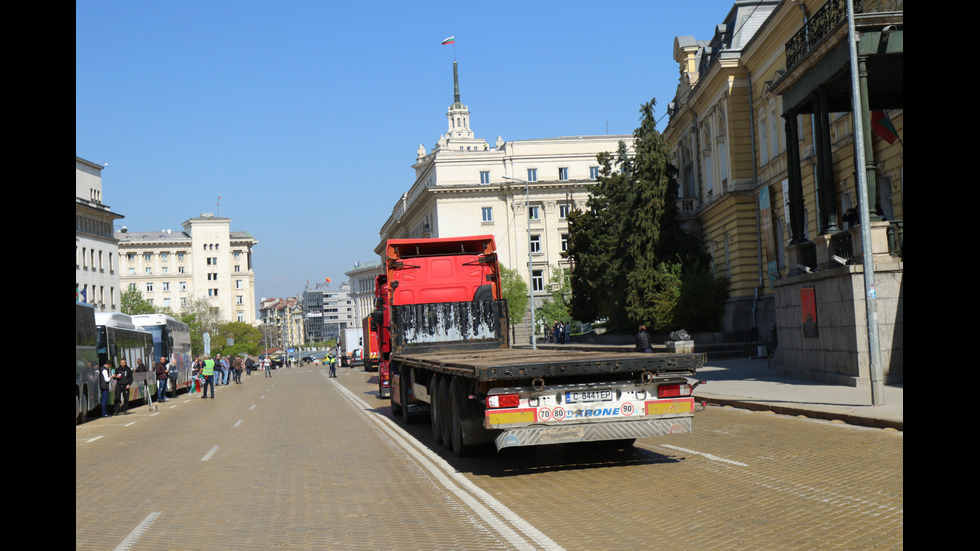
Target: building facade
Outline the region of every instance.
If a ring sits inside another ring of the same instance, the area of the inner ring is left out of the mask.
[[[854,100],[845,0],[737,0],[709,40],[699,41],[690,36],[676,36],[673,55],[681,70],[677,93],[669,108],[670,119],[664,134],[671,146],[679,173],[680,205],[684,223],[713,258],[715,273],[731,280],[731,295],[724,321],[724,330],[752,332],[763,338],[776,334],[781,363],[814,377],[852,384],[868,383],[868,331],[862,287],[864,254],[871,254],[880,283],[878,291],[885,371],[893,380],[902,378],[902,308],[903,154],[903,4],[902,0],[855,1],[855,15],[858,100]],[[867,214],[873,250],[864,250],[859,219]],[[862,199],[858,170],[867,182],[867,199]],[[866,160],[863,168],[858,161],[858,148]],[[863,121],[857,133],[855,120]]]
[[[362,320],[374,311],[374,301],[375,281],[377,276],[383,274],[382,265],[378,260],[364,263],[359,262],[349,271],[344,274],[348,277],[351,291],[350,296],[354,306],[354,320]]]
[[[553,269],[570,267],[561,254],[566,249],[568,232],[567,215],[571,210],[584,208],[589,195],[589,186],[595,184],[600,168],[596,158],[599,153],[616,153],[620,142],[632,147],[633,135],[576,136],[506,142],[498,136],[492,148],[484,139],[476,138],[470,124],[470,111],[460,100],[456,66],[454,62],[455,95],[446,115],[448,126],[430,153],[420,144],[414,166],[415,179],[410,189],[400,197],[379,233],[380,241],[374,252],[382,257],[387,239],[449,237],[490,234],[494,236],[501,265],[518,272],[533,289],[538,306],[549,294]],[[515,337],[526,342],[529,326]],[[522,321],[511,319],[516,330]]]
[[[109,206],[103,203],[101,166],[76,156],[76,301],[91,304],[100,312],[119,311],[121,298],[118,250],[118,245],[113,230],[115,220],[122,219],[123,215],[112,212]]]
[[[296,297],[284,298],[277,298],[263,299],[260,304],[259,311],[259,319],[268,342],[266,347],[280,347],[289,354],[301,349],[305,343],[304,321],[300,299]]]
[[[350,286],[346,281],[339,285],[339,289],[306,290],[302,295],[302,301],[305,336],[305,343],[314,343],[339,338],[341,330],[348,327],[361,327],[360,321],[355,318],[355,309]]]
[[[131,232],[125,227],[114,235],[119,244],[121,284],[141,291],[143,297],[156,307],[169,308],[179,313],[196,299],[203,298],[219,310],[220,319],[256,324],[256,304],[252,263],[253,248],[259,241],[246,232],[230,230],[231,219],[205,213],[182,223],[184,231]]]

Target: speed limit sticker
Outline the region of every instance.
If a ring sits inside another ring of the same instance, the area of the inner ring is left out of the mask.
[[[555,421],[564,419],[565,415],[565,410],[561,407],[555,407],[551,412]]]
[[[629,402],[624,402],[620,409],[622,414],[625,416],[630,416],[634,412],[634,408],[633,404]]]
[[[546,421],[550,420],[551,416],[551,411],[548,407],[543,407],[538,410],[538,419],[541,421]]]

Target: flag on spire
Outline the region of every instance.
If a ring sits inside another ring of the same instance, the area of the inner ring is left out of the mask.
[[[448,37],[442,41],[442,45],[450,44],[454,44],[455,40],[455,36],[452,36]]]

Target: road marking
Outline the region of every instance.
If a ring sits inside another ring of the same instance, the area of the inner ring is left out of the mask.
[[[161,512],[152,512],[140,523],[134,529],[115,549],[117,551],[129,550],[143,534],[161,514]]]
[[[237,428],[239,426],[243,423],[243,420],[239,419],[233,426],[233,428]]]
[[[248,408],[250,409],[248,410],[251,410],[255,408],[257,406],[254,404]]]
[[[90,443],[100,439],[103,438],[104,435],[100,435],[90,439],[86,440],[86,443]]]
[[[691,450],[667,444],[660,444],[660,446],[682,452],[702,456],[712,461],[716,461],[743,467],[748,467],[747,464],[736,461],[723,458],[706,453]]]
[[[205,462],[209,460],[214,454],[217,450],[219,446],[214,446],[207,452],[201,460],[203,462]]]
[[[418,462],[420,466],[428,471],[447,489],[467,505],[493,529],[510,543],[520,549],[533,549],[537,546],[552,550],[562,550],[563,548],[486,492],[467,479],[442,458],[413,438],[404,435],[404,431],[387,416],[374,414],[374,409],[348,389],[336,381],[329,380],[326,371],[319,372],[339,389],[342,394],[363,418],[375,424],[378,428]],[[508,526],[508,523],[523,532],[526,538]]]

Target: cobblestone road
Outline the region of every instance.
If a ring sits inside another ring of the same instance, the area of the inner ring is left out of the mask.
[[[139,406],[131,415],[94,420],[76,428],[76,549],[187,549],[583,549],[883,549],[903,547],[903,433],[723,408],[710,408],[696,415],[694,435],[639,440],[635,447],[616,451],[596,445],[516,449],[504,453],[460,459],[432,441],[427,424],[406,426],[392,419],[386,401],[376,399],[372,375],[343,368],[333,380],[316,367],[277,370],[271,379],[255,373],[242,384],[218,388],[214,400],[185,395],[160,405],[158,413]]]

